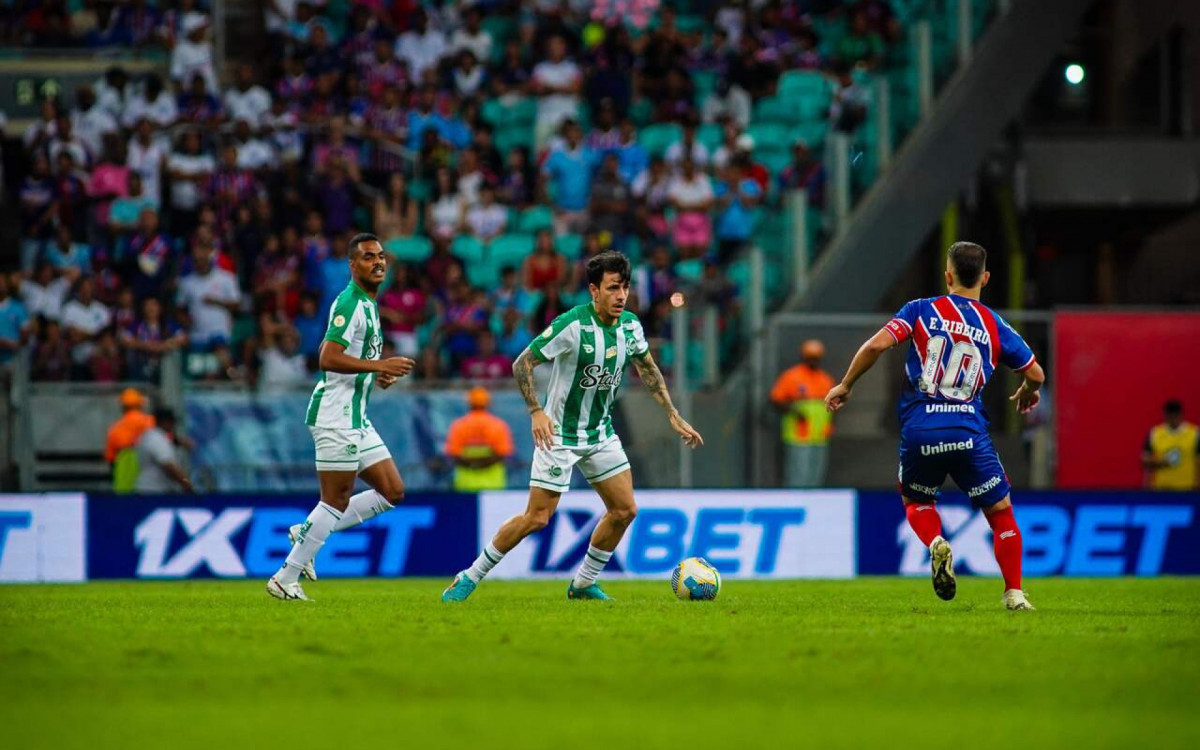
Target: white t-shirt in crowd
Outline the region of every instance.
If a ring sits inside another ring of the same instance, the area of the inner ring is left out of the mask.
[[[557,88],[567,86],[579,79],[581,75],[580,69],[574,62],[565,59],[557,63],[546,61],[537,64],[533,71],[533,79],[541,84]],[[571,94],[551,94],[540,97],[538,104],[538,121],[558,123],[569,117],[578,116],[579,97]]]
[[[245,142],[237,144],[237,163],[238,167],[255,171],[273,166],[276,161],[275,152],[267,142],[259,139],[251,139]]]
[[[262,364],[259,381],[261,388],[265,390],[281,390],[292,386],[309,384],[311,379],[308,373],[304,354],[298,353],[288,356],[275,346],[262,352]]]
[[[669,146],[664,156],[664,161],[676,168],[683,160],[685,155],[683,141],[677,141]],[[699,170],[707,166],[709,159],[709,150],[698,140],[693,141],[690,155]]]
[[[78,329],[90,336],[94,336],[110,324],[111,320],[111,310],[98,300],[94,300],[86,306],[77,300],[71,300],[64,305],[62,309],[61,324],[64,329]],[[85,363],[90,359],[95,349],[94,342],[84,342],[74,346],[72,350],[72,357],[76,363]]]
[[[396,55],[405,61],[414,80],[420,80],[423,73],[426,68],[436,67],[441,59],[448,52],[444,34],[429,27],[424,35],[419,34],[415,31],[409,31],[402,34],[397,41],[395,49]]]
[[[697,172],[692,180],[688,180],[681,176],[673,178],[668,189],[668,194],[671,199],[677,202],[684,208],[700,205],[714,198],[714,192],[710,180],[707,175]]]
[[[235,87],[228,89],[224,96],[224,105],[230,118],[235,121],[240,120],[247,120],[253,128],[259,128],[263,117],[270,111],[272,102],[271,96],[263,87],[255,85],[244,92]]]
[[[99,159],[103,153],[103,136],[118,132],[119,125],[116,119],[106,110],[98,105],[94,105],[85,112],[76,110],[72,115],[72,131],[87,147],[94,158]]]
[[[172,124],[178,117],[178,110],[175,98],[166,91],[162,91],[154,101],[148,101],[140,94],[129,99],[125,106],[121,119],[122,124],[127,128],[133,128],[141,117],[145,117],[155,124],[164,127]]]
[[[212,174],[216,169],[216,161],[211,155],[203,154],[191,155],[183,153],[173,153],[168,160],[168,170],[189,177]],[[202,197],[200,188],[193,182],[189,180],[177,179],[172,181],[171,192],[171,206],[177,209],[188,211],[196,210],[201,203]]]
[[[172,51],[170,65],[170,78],[188,89],[195,75],[200,74],[205,80],[210,93],[219,92],[213,60],[213,51],[211,43],[207,40],[197,43],[182,39],[176,43]]]
[[[165,139],[152,138],[148,145],[142,145],[135,136],[128,144],[126,165],[140,174],[143,184],[143,194],[157,204],[161,204],[161,170],[164,159],[168,157],[170,151]]]
[[[450,46],[456,52],[466,49],[470,50],[481,65],[489,64],[493,44],[493,40],[490,33],[481,28],[477,34],[471,35],[467,29],[463,28],[454,32],[451,38]]]
[[[43,316],[50,320],[59,321],[62,316],[62,308],[70,289],[70,281],[64,277],[58,277],[45,286],[36,283],[30,280],[22,281],[20,287],[20,295],[28,313],[31,318]]]
[[[205,297],[232,303],[240,301],[241,295],[235,276],[230,272],[214,267],[206,274],[190,273],[179,281],[178,302],[188,310],[192,322],[190,335],[193,342],[202,345],[213,343],[219,338],[228,343],[232,334],[232,315],[226,307],[206,302]]]
[[[175,445],[166,432],[157,426],[144,431],[134,449],[138,459],[138,474],[135,484],[135,490],[140,493],[166,493],[180,489],[162,467],[178,462]]]
[[[497,204],[486,206],[478,204],[468,210],[466,218],[467,224],[474,235],[484,237],[491,237],[504,231],[507,223],[508,213],[504,207]]]

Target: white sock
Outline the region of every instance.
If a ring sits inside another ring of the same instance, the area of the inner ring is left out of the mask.
[[[594,584],[597,578],[612,557],[613,552],[600,549],[590,544],[588,550],[582,562],[579,570],[573,580],[572,585],[577,589],[585,588]]]
[[[358,525],[395,507],[389,503],[375,490],[370,489],[352,496],[346,511],[335,525],[332,531],[341,531]]]
[[[469,578],[476,583],[482,580],[503,558],[505,554],[496,549],[493,543],[489,543],[482,551],[470,567],[464,571]]]
[[[283,566],[276,576],[281,583],[296,583],[304,566],[312,561],[337,523],[342,519],[343,514],[323,502],[319,502],[299,531],[297,541],[288,555]]]

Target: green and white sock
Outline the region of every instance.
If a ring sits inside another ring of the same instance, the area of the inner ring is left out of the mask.
[[[352,496],[346,511],[335,525],[333,531],[341,531],[358,525],[394,508],[394,506],[389,503],[376,490],[370,489]]]
[[[281,583],[289,584],[297,582],[304,566],[313,560],[335,526],[344,515],[323,502],[319,502],[301,528],[297,541],[276,576]]]
[[[501,552],[495,548],[494,544],[489,543],[482,551],[470,567],[464,571],[469,578],[476,583],[482,580],[503,558],[505,553]]]
[[[599,575],[612,557],[613,552],[600,549],[590,544],[588,550],[572,583],[573,587],[577,589],[582,589],[594,584]]]

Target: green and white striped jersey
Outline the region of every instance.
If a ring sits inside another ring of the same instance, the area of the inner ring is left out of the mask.
[[[529,349],[539,360],[552,362],[552,372],[544,407],[565,447],[597,445],[615,434],[611,422],[611,413],[626,364],[631,357],[644,358],[649,350],[642,326],[636,315],[626,310],[613,326],[604,326],[596,315],[592,303],[573,308],[561,315],[529,345]]]
[[[306,425],[336,429],[358,429],[371,426],[367,416],[369,397],[375,378],[375,373],[344,374],[323,371],[313,392],[307,410]],[[346,354],[360,359],[379,360],[383,343],[377,303],[352,280],[330,307],[328,327],[324,340],[344,345]]]

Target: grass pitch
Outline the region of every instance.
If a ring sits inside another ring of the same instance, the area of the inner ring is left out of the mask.
[[[262,581],[0,586],[0,748],[65,748],[477,748],[490,750],[599,748],[1000,747],[1200,747],[1200,580],[1035,580],[1029,585],[1037,613],[1003,611],[997,579],[961,579],[954,603],[937,601],[927,580],[863,579],[839,582],[728,582],[716,603],[680,603],[671,596],[668,582],[609,582],[613,603],[568,602],[565,583],[486,582],[466,605],[442,605],[437,598],[446,581],[323,581],[307,587],[316,604],[283,603],[266,597]]]

